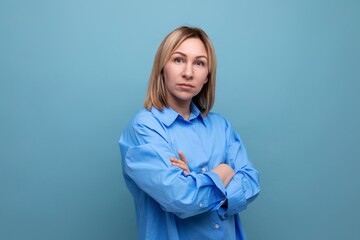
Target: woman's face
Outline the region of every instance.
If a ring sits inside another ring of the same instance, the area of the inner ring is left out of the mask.
[[[200,92],[204,84],[208,81],[207,77],[209,72],[208,67],[208,56],[203,42],[197,38],[189,38],[182,43],[174,52],[165,66],[163,71],[166,90],[166,98],[168,106],[175,109],[180,106],[185,106],[190,105],[192,98]]]

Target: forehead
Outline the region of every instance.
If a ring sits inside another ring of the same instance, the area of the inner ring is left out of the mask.
[[[206,56],[207,58],[207,52],[204,44],[200,39],[196,38],[188,38],[178,46],[179,47],[175,49],[174,52],[180,52],[190,56],[190,55],[199,56]]]

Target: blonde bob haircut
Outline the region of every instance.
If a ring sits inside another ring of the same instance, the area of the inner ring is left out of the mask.
[[[216,57],[214,48],[208,36],[202,29],[194,27],[181,26],[167,35],[161,43],[158,49],[154,60],[149,82],[147,93],[145,100],[144,107],[149,110],[154,106],[156,108],[160,110],[168,106],[166,100],[166,90],[164,80],[163,71],[164,67],[169,60],[176,49],[186,40],[190,38],[195,38],[200,39],[203,43],[207,52],[208,60],[208,81],[204,85],[201,90],[192,100],[199,109],[204,117],[206,116],[213,106],[215,97],[216,66]]]

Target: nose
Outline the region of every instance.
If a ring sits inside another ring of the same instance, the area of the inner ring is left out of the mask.
[[[187,80],[191,80],[193,77],[193,71],[192,64],[189,63],[185,65],[184,70],[182,74],[183,78],[185,78]]]

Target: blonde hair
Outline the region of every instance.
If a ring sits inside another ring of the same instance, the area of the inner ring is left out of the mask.
[[[214,48],[208,36],[202,29],[193,27],[181,26],[167,35],[161,43],[158,49],[154,60],[149,82],[147,93],[145,100],[144,107],[150,110],[153,106],[160,110],[167,106],[166,97],[166,91],[163,74],[164,67],[169,60],[174,51],[187,39],[192,38],[200,39],[203,43],[207,52],[208,58],[208,81],[204,85],[198,95],[194,96],[193,99],[194,103],[199,109],[204,117],[211,109],[214,103],[215,95],[216,69],[216,57]]]

